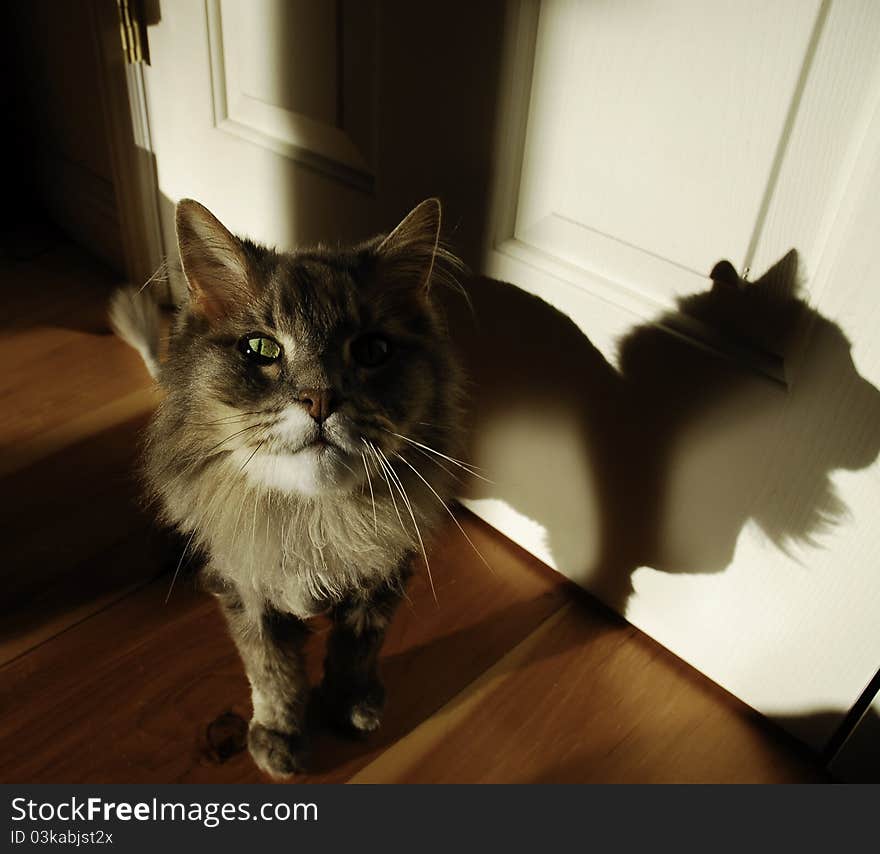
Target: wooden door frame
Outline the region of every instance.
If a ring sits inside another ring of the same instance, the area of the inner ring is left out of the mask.
[[[166,256],[159,216],[158,182],[147,110],[143,63],[127,63],[122,48],[117,4],[112,0],[89,0],[88,9],[94,41],[94,49],[102,72],[99,95],[105,118],[127,280],[137,287],[149,280],[161,266]],[[168,287],[150,289],[163,303],[172,300]]]

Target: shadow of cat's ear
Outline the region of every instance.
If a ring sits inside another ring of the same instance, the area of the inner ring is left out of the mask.
[[[770,268],[763,275],[755,284],[763,288],[769,296],[773,296],[785,300],[796,299],[800,284],[799,277],[799,256],[797,250],[793,248]]]
[[[733,288],[738,289],[743,285],[739,275],[733,265],[729,260],[724,259],[716,263],[711,272],[710,277],[713,282],[713,288],[717,287],[724,288]]]

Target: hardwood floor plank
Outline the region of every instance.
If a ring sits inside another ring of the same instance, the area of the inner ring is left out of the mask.
[[[562,609],[441,710],[351,778],[353,782],[439,783],[450,782],[630,783],[687,782],[799,782],[825,779],[811,760],[759,716],[639,632],[579,599]]]
[[[4,297],[3,321],[0,325],[0,354],[4,367],[0,380],[0,473],[5,473],[32,461],[42,433],[54,434],[55,446],[68,422],[87,415],[115,400],[152,386],[152,382],[137,354],[111,334],[106,316],[107,304],[112,288],[120,284],[119,279],[75,246],[55,240],[41,254],[25,262],[0,265]]]
[[[30,443],[44,434],[56,432],[74,419],[89,414],[115,400],[152,386],[152,382],[136,353],[112,335],[80,332],[75,330],[39,327],[3,338],[0,354],[4,361],[4,380],[0,388],[0,400],[3,404],[0,425],[3,447],[0,457],[0,472],[11,471],[16,463],[20,464],[19,447],[21,443]]]
[[[156,408],[159,393],[156,387],[150,385],[106,402],[100,402],[93,408],[79,414],[71,415],[55,426],[30,435],[15,444],[14,450],[0,451],[0,478],[23,470],[45,458],[60,452],[116,425],[132,421],[142,424],[145,417]],[[133,448],[138,442],[137,433],[133,430],[131,438]]]

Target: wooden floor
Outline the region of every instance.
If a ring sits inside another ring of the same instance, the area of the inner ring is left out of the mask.
[[[138,433],[158,398],[137,356],[107,333],[102,310],[113,279],[78,250],[49,237],[26,252],[4,251],[1,263],[4,318],[0,327],[0,468],[4,537],[8,555],[1,568],[2,626],[0,633],[0,779],[4,782],[257,782],[263,779],[241,746],[250,709],[246,680],[212,599],[197,590],[192,577],[177,583],[166,605],[170,565],[181,547],[151,527],[148,512],[139,509],[132,469]],[[340,741],[315,724],[312,771],[304,780],[320,782],[774,782],[825,780],[810,755],[753,712],[464,511],[461,522],[494,570],[486,570],[454,527],[443,535],[431,558],[438,603],[419,571],[390,633],[383,660],[389,704],[383,729],[363,742]],[[318,623],[307,653],[313,680],[318,678],[326,626]]]

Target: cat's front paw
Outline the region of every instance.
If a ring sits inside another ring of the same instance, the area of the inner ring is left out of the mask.
[[[377,730],[381,726],[384,703],[384,690],[380,683],[375,683],[365,690],[356,692],[352,691],[336,690],[324,684],[318,692],[324,717],[338,730],[348,735],[366,735]]]
[[[369,702],[363,702],[353,705],[348,711],[348,720],[353,728],[359,732],[366,734],[375,731],[380,727],[382,719],[382,708]]]
[[[251,722],[248,734],[248,748],[255,763],[264,772],[275,778],[286,778],[306,772],[308,753],[307,743],[304,735],[293,733],[285,733],[268,728],[259,723]]]

